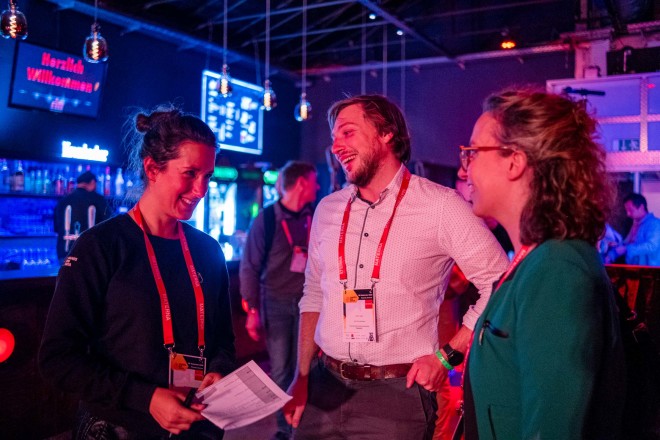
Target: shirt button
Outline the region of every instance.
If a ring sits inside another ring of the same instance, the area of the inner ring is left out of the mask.
[[[365,266],[363,264],[359,264],[359,268],[363,268]]]
[[[366,237],[370,236],[369,235],[369,233],[365,232],[364,235]]]

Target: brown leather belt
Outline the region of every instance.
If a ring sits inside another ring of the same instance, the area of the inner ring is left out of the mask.
[[[352,380],[365,381],[387,379],[405,377],[413,364],[408,363],[404,364],[396,364],[380,366],[358,364],[348,361],[340,361],[323,354],[320,361],[329,369],[339,374],[343,379]]]

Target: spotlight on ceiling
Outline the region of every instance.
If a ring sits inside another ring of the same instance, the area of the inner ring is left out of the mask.
[[[369,17],[370,20],[375,20],[377,17],[378,16],[374,13],[370,13],[368,17]]]
[[[514,38],[512,38],[510,34],[508,29],[506,29],[501,32],[502,39],[500,43],[500,48],[504,50],[509,50],[514,49],[517,45],[517,44]]]

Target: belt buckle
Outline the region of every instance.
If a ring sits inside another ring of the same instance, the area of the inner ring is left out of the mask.
[[[361,365],[354,362],[346,361],[342,361],[339,366],[340,377],[345,380],[371,380],[371,365]],[[344,368],[345,364],[359,368],[363,373],[358,379],[346,377],[344,373]]]
[[[339,368],[340,377],[345,380],[352,380],[350,379],[344,375],[344,366],[347,364],[354,364],[353,362],[341,361]]]

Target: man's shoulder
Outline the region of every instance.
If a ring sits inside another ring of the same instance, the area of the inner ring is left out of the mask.
[[[435,203],[439,202],[443,202],[449,197],[456,194],[456,190],[432,181],[427,178],[415,175],[413,175],[410,184],[410,189],[415,195],[415,197],[427,198],[431,202]]]
[[[354,190],[353,186],[349,185],[322,198],[317,207],[317,211],[321,211],[330,207],[334,209],[335,204],[340,203],[345,204],[351,197]]]

